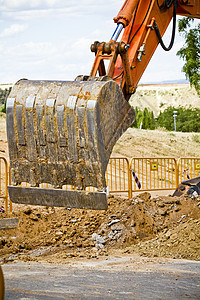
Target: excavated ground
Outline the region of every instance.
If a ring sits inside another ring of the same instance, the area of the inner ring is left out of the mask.
[[[0,213],[0,218],[19,217],[19,224],[16,229],[6,230],[0,230],[0,264],[19,260],[28,261],[44,261],[54,263],[60,263],[79,258],[87,259],[110,255],[124,255],[138,253],[144,256],[180,258],[200,260],[200,197],[192,199],[186,196],[177,197],[165,196],[152,196],[148,193],[142,193],[131,200],[117,195],[109,197],[108,211],[89,211],[73,209],[45,207],[39,207],[20,205],[13,205],[13,215]],[[199,156],[200,150],[200,133],[174,133],[159,131],[152,131],[129,129],[121,138],[114,148],[115,155],[138,156],[172,156],[176,157],[185,156]],[[8,158],[5,124],[5,117],[1,117],[0,122],[0,155]],[[0,199],[0,207],[4,206],[4,202]]]
[[[0,230],[0,259],[3,263],[20,260],[29,261],[64,262],[70,258],[97,258],[100,256],[109,255],[119,251],[120,255],[131,253],[138,253],[145,256],[179,258],[200,260],[200,197],[192,199],[186,196],[177,197],[165,196],[152,198],[150,193],[145,192],[130,200],[119,196],[109,197],[109,206],[107,211],[89,211],[73,209],[16,205],[12,216],[4,213],[0,213],[0,218],[9,217],[19,217],[19,224],[16,229],[6,230]]]

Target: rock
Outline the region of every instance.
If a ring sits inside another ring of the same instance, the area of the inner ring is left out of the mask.
[[[86,248],[87,247],[91,246],[90,242],[87,240],[82,243],[82,247]]]
[[[58,235],[63,235],[63,232],[59,231],[54,234]]]
[[[171,234],[172,236],[172,231],[170,230],[168,230],[165,235],[167,238],[170,238]]]
[[[136,222],[135,221],[131,221],[131,222],[130,226],[133,227],[137,226],[136,225]]]
[[[38,257],[42,255],[46,255],[46,254],[51,252],[51,251],[56,248],[54,248],[51,246],[47,247],[41,247],[37,249],[32,250],[27,253],[30,257]]]
[[[175,209],[175,213],[176,212],[180,211],[180,208],[179,207],[175,207],[174,211]]]
[[[189,239],[195,241],[196,239],[196,237],[194,233],[192,231],[189,236]]]
[[[23,213],[27,215],[30,215],[32,213],[32,209],[28,207],[25,209],[24,209]]]
[[[82,248],[82,241],[77,241],[76,246],[80,248],[81,246]]]
[[[159,214],[162,216],[164,216],[168,214],[167,209],[159,209],[158,211],[158,215]]]
[[[157,203],[158,207],[162,207],[161,208],[165,207],[165,204],[161,201]]]
[[[75,253],[67,253],[66,256],[68,258],[77,257],[77,254]]]
[[[115,224],[111,226],[111,230],[114,231],[122,231],[124,229],[124,225],[122,224]]]
[[[87,221],[83,224],[86,226],[90,225],[90,222]]]
[[[145,192],[143,193],[142,193],[139,195],[140,199],[146,201],[150,199],[151,199],[151,194],[149,192]]]
[[[13,229],[17,227],[19,222],[19,218],[2,218],[4,219],[0,219],[0,230],[2,229],[4,230],[7,229],[5,230],[9,229]]]
[[[39,220],[37,216],[33,215],[33,216],[29,218],[34,221],[38,221]]]
[[[178,237],[177,233],[173,233],[170,238],[173,240],[176,240]]]
[[[77,221],[77,219],[72,219],[71,221],[72,223],[76,223]]]
[[[70,237],[72,237],[76,234],[76,230],[72,230],[70,234]]]
[[[95,233],[93,233],[92,236],[92,240],[96,241],[95,247],[97,248],[101,248],[99,249],[103,248],[105,243],[106,243],[105,238]]]
[[[136,231],[135,228],[132,228],[133,235],[137,236],[136,235]]]
[[[109,223],[108,224],[109,227],[112,226],[112,225],[117,223],[120,222],[120,219],[115,219],[113,220]]]

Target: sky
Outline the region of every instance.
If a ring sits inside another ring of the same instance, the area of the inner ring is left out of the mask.
[[[22,78],[41,80],[74,80],[76,76],[82,74],[89,75],[94,59],[94,55],[90,50],[90,45],[95,41],[109,41],[116,26],[113,21],[113,17],[115,17],[125,0],[51,0],[0,0],[0,83],[13,83]],[[159,45],[139,83],[149,83],[185,79],[182,69],[184,62],[177,57],[176,53],[184,43],[183,39],[177,32],[174,48],[169,52],[165,52]],[[171,28],[168,29],[164,37],[165,42],[168,46],[171,36]]]

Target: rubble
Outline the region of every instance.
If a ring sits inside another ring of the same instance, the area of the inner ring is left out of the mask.
[[[77,257],[90,258],[111,254],[116,250],[133,252],[148,256],[164,256],[177,258],[200,259],[199,239],[200,225],[200,197],[194,198],[193,199],[185,195],[179,197],[165,196],[152,198],[150,193],[144,192],[130,200],[119,196],[108,196],[108,211],[97,211],[47,207],[40,207],[20,205],[15,205],[12,217],[19,217],[19,224],[17,228],[9,230],[0,230],[0,256],[4,262],[22,260],[46,261],[51,262]],[[11,214],[1,213],[0,218],[10,218]]]
[[[166,231],[162,232],[155,238],[145,242],[142,242],[134,246],[129,248],[129,253],[135,252],[145,256],[156,257],[166,257],[184,259],[200,260],[200,219],[196,220],[191,218],[185,223],[181,223],[175,228],[170,229]]]

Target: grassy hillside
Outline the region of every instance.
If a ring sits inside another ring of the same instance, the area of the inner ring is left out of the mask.
[[[165,156],[177,158],[182,157],[200,157],[200,133],[193,133],[171,132],[159,130],[144,130],[132,128],[129,128],[125,134],[120,138],[115,146],[113,151],[114,155],[118,154],[129,157],[152,157]]]

